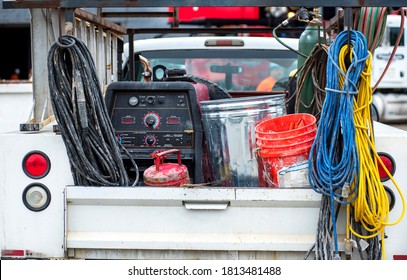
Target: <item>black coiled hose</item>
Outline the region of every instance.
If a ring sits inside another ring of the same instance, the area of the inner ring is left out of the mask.
[[[63,36],[60,42],[56,42],[52,45],[48,54],[48,75],[51,101],[56,119],[67,150],[75,185],[82,186],[129,186],[129,179],[121,157],[121,150],[127,154],[134,165],[137,166],[115,135],[103,98],[94,62],[89,51],[84,43],[72,36]],[[133,185],[139,181],[137,177]]]

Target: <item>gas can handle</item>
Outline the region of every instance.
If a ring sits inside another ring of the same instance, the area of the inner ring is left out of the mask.
[[[180,151],[177,149],[169,149],[171,150],[163,151],[158,151],[151,154],[151,157],[154,157],[154,163],[156,167],[156,170],[159,171],[159,167],[164,161],[165,155],[172,154],[176,153],[177,155],[178,164],[181,165]]]

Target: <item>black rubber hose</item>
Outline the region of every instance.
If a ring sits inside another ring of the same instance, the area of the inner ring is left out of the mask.
[[[61,42],[56,42],[52,45],[48,54],[48,73],[51,101],[56,119],[60,129],[66,148],[75,185],[84,186],[129,186],[128,176],[122,160],[121,151],[128,153],[118,140],[116,136],[105,105],[96,70],[91,54],[83,42],[72,36],[63,36]],[[137,167],[136,163],[130,158],[133,164]],[[133,185],[137,184],[137,178]]]

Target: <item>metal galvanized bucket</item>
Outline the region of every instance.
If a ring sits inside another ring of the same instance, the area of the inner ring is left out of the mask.
[[[163,151],[151,154],[154,159],[154,166],[151,166],[145,170],[143,174],[144,178],[144,183],[148,186],[180,186],[184,184],[188,184],[190,180],[188,170],[186,166],[181,164],[180,151],[176,149],[170,149],[172,150]],[[163,163],[166,156],[173,153],[177,154],[178,163]]]
[[[256,144],[255,127],[259,122],[268,118],[272,118],[286,114],[285,99],[284,94],[255,97],[248,97],[205,101],[201,102],[202,116],[210,166],[211,166],[211,180],[215,182],[220,182],[221,186],[234,187],[259,187],[259,172],[256,154]]]

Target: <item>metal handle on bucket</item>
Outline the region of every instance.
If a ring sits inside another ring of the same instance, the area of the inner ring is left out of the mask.
[[[154,163],[156,167],[156,170],[159,171],[159,166],[164,162],[165,158],[164,156],[169,154],[173,154],[176,153],[177,155],[178,164],[181,165],[180,151],[177,149],[169,149],[171,150],[163,151],[157,151],[152,153],[150,157],[154,157]]]

